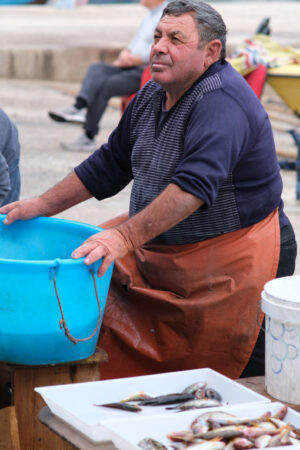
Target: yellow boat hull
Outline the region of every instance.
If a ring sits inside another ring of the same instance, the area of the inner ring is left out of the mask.
[[[267,76],[267,81],[284,101],[294,112],[296,114],[300,117],[300,64],[294,64],[276,68],[268,69]]]

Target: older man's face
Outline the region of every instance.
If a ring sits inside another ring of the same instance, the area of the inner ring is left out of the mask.
[[[195,21],[190,13],[185,13],[180,16],[167,15],[162,18],[158,25],[154,34],[154,42],[152,46],[150,57],[150,65],[153,80],[162,85],[167,91],[177,89],[180,91],[184,91],[190,87],[205,71],[212,62],[207,58],[210,58],[206,45],[199,49],[199,37]]]

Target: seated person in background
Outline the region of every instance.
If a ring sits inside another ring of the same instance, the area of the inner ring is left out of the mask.
[[[18,136],[18,132],[14,124],[10,120],[3,110],[0,109],[0,205],[2,206],[17,200],[19,199],[20,191],[20,173],[19,169],[20,147]]]
[[[154,30],[167,3],[162,0],[140,0],[140,4],[151,10],[142,22],[137,33],[127,48],[123,49],[116,60],[112,64],[98,63],[92,64],[89,68],[82,84],[81,89],[76,99],[75,104],[57,111],[49,111],[49,115],[53,120],[65,122],[72,122],[83,123],[85,132],[72,142],[64,142],[61,144],[64,149],[74,151],[87,151],[91,152],[98,148],[94,138],[97,134],[99,130],[98,124],[107,106],[109,99],[114,96],[126,96],[134,93],[138,91],[143,70],[149,61],[150,48],[152,44]]]

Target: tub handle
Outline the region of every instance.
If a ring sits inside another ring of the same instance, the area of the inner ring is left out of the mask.
[[[90,340],[96,333],[100,324],[102,315],[101,307],[97,289],[97,286],[95,276],[92,270],[90,268],[89,271],[91,274],[93,278],[95,293],[98,305],[99,313],[98,320],[95,328],[91,335],[85,338],[76,338],[72,336],[67,326],[64,315],[63,310],[59,296],[57,288],[57,286],[54,273],[53,274],[53,279],[54,287],[59,306],[61,314],[61,319],[59,323],[60,328],[64,328],[66,337],[72,342],[75,344],[79,343],[77,342],[82,342]]]

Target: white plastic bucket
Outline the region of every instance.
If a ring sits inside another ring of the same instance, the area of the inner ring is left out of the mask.
[[[269,394],[275,398],[285,402],[296,404],[300,404],[300,275],[285,277],[272,280],[265,284],[262,294],[261,305],[262,310],[265,314],[265,348],[266,352],[265,359],[265,379],[266,389]]]

